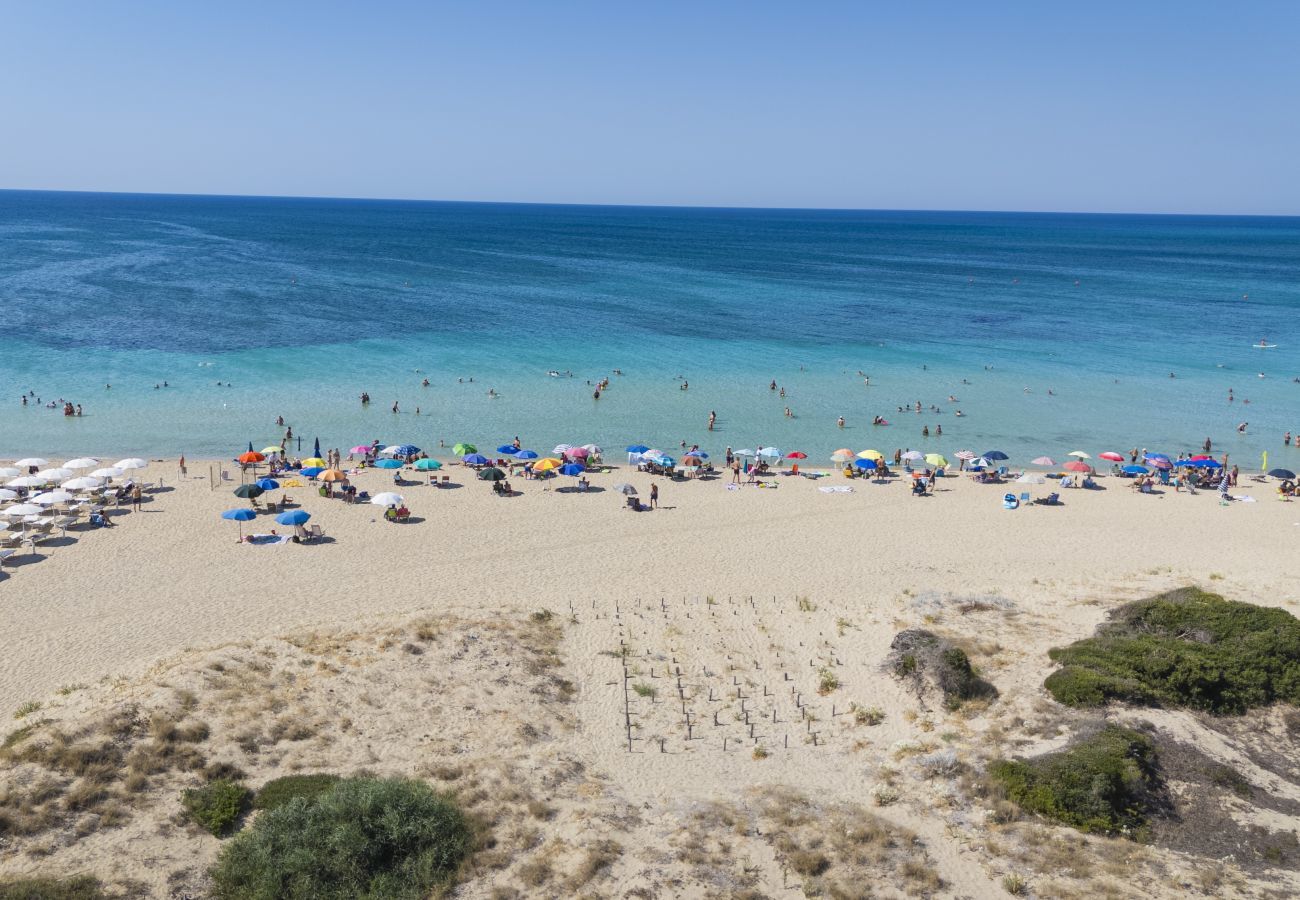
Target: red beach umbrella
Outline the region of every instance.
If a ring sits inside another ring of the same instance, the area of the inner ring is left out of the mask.
[[[1091,467],[1086,463],[1077,460],[1069,462],[1064,465],[1064,469],[1075,472],[1080,472],[1082,473],[1090,471]]]
[[[785,458],[790,459],[806,459],[807,455],[803,452],[799,451],[793,451],[787,454],[786,454]]]
[[[1110,461],[1117,462],[1123,462],[1125,458],[1123,455],[1113,451],[1107,451],[1099,454],[1099,458]]]
[[[238,459],[239,463],[248,464],[258,463],[265,460],[265,456],[263,454],[253,451],[249,451],[239,456]]]

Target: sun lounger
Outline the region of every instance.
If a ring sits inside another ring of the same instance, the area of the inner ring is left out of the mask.
[[[325,536],[319,524],[308,524],[305,529],[310,540],[319,540]]]
[[[1033,501],[1035,504],[1044,505],[1058,505],[1060,502],[1060,495],[1054,492],[1049,494],[1046,498],[1040,498]]]
[[[14,555],[18,552],[14,549],[0,549],[0,566],[2,566],[5,560]]]

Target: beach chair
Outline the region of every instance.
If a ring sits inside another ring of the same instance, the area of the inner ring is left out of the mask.
[[[308,539],[313,540],[319,540],[325,536],[323,531],[319,524],[310,524],[306,526],[306,531]]]
[[[1060,503],[1060,494],[1054,492],[1049,494],[1046,498],[1041,498],[1034,501],[1035,504],[1046,505],[1056,505]]]
[[[3,566],[4,561],[10,557],[15,555],[17,551],[14,549],[0,549],[0,566]]]
[[[926,496],[926,485],[923,479],[916,479],[913,483],[911,491],[913,496]]]
[[[445,486],[450,485],[451,479],[449,475],[442,475],[440,481],[440,486]]]
[[[1024,505],[1030,501],[1030,494],[1027,492],[1022,492],[1019,497],[1019,502]]]

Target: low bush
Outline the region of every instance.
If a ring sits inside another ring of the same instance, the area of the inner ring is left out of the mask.
[[[75,876],[68,878],[49,878],[45,877],[29,878],[0,882],[0,900],[102,900],[105,896],[97,879],[91,876]]]
[[[918,693],[924,693],[927,688],[937,689],[942,695],[947,709],[956,709],[969,700],[996,697],[996,689],[977,675],[966,653],[948,641],[929,631],[922,629],[909,629],[897,634],[891,643],[891,651],[886,664],[898,678],[912,680]]]
[[[318,774],[285,776],[268,782],[256,792],[253,803],[255,808],[263,810],[275,809],[295,798],[300,797],[312,799],[330,789],[341,779],[337,774]]]
[[[249,791],[241,784],[223,779],[217,779],[195,789],[185,790],[181,801],[189,817],[219,838],[228,833],[248,807]]]
[[[329,789],[312,797],[299,796],[259,814],[251,827],[233,839],[223,850],[212,872],[217,898],[276,897],[333,900],[363,896],[375,900],[414,900],[449,882],[468,850],[472,839],[468,823],[456,805],[421,782],[403,779],[350,778],[338,781]]]
[[[1163,786],[1156,770],[1157,756],[1155,745],[1143,733],[1109,724],[1093,734],[1074,741],[1063,750],[1026,760],[997,760],[989,766],[989,777],[1004,790],[1008,798],[1024,809],[1085,831],[1140,837],[1151,813],[1156,809]]]
[[[1185,589],[1121,606],[1094,636],[1050,651],[1051,658],[1063,667],[1048,677],[1044,685],[1058,702],[1075,707],[1099,706],[1113,700],[1137,704],[1195,708],[1218,714],[1237,714],[1278,701],[1300,704],[1300,620],[1283,610],[1237,602],[1195,589]]]

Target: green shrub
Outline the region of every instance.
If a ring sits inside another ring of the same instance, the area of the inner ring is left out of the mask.
[[[1142,733],[1109,724],[1093,735],[1079,739],[1062,750],[1027,760],[997,760],[989,766],[989,776],[1006,791],[1007,797],[1025,809],[1088,832],[1140,836],[1163,788],[1156,771],[1157,754],[1154,744]]]
[[[183,806],[192,819],[216,836],[220,837],[228,833],[248,807],[249,792],[243,785],[224,779],[217,779],[195,789],[186,790],[182,797]]]
[[[68,878],[49,878],[45,877],[29,878],[0,882],[0,900],[102,900],[105,896],[97,879],[91,876],[75,876]]]
[[[898,678],[912,681],[916,690],[922,694],[929,689],[936,689],[941,693],[946,708],[955,709],[968,700],[997,697],[996,689],[978,676],[965,652],[948,641],[929,631],[922,629],[910,629],[898,633],[893,639],[887,665]]]
[[[330,789],[313,797],[294,797],[279,807],[261,812],[251,827],[234,838],[223,850],[212,872],[217,898],[321,898],[325,900],[360,897],[376,900],[403,900],[427,897],[433,889],[450,881],[471,844],[471,831],[458,807],[421,782],[403,779],[356,778],[340,780]]]
[[[311,799],[332,788],[341,779],[337,774],[318,774],[285,776],[268,782],[256,792],[253,804],[255,808],[263,810],[275,809],[283,805],[293,798],[300,797]]]
[[[1124,605],[1091,637],[1051,651],[1049,656],[1063,667],[1049,676],[1044,685],[1060,703],[1072,706],[1099,706],[1113,700],[1138,704],[1199,708],[1217,714],[1236,714],[1278,701],[1300,704],[1300,621],[1284,610],[1231,601],[1196,589],[1187,589]]]

